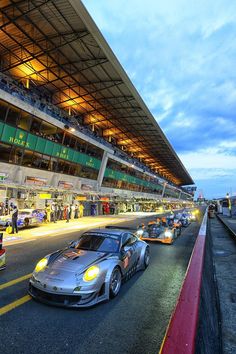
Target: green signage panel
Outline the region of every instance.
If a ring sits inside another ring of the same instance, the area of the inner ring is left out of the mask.
[[[51,156],[53,152],[53,148],[55,143],[54,143],[51,141],[45,139],[46,141],[45,149],[44,150],[44,154]]]
[[[35,150],[37,141],[38,138],[35,135],[28,133],[26,144],[25,148],[26,147],[27,147],[32,150]]]
[[[68,159],[71,161],[73,161],[74,154],[75,152],[73,149],[69,148],[68,151]]]
[[[74,151],[72,149],[62,146],[61,147],[58,157],[63,158],[61,159],[72,161],[73,159]]]
[[[36,143],[35,149],[37,152],[44,153],[46,144],[46,140],[40,137],[38,137]]]
[[[14,144],[15,134],[16,132],[16,128],[6,125],[5,125],[3,129],[1,140],[8,143],[13,144]]]
[[[99,169],[101,164],[101,160],[100,162],[98,159],[91,157],[85,155],[85,165],[92,168]]]
[[[56,143],[54,143],[53,148],[52,155],[56,157],[60,157],[61,145],[60,145]]]
[[[105,177],[114,179],[118,179],[116,177],[116,172],[113,170],[109,168],[106,168],[105,173]]]
[[[26,140],[27,140],[27,136],[28,134],[27,132],[20,129],[17,129],[16,132],[14,142],[14,144],[22,147],[29,148],[28,144]]]
[[[82,154],[80,153],[76,151],[75,150],[72,162],[76,163],[80,163],[81,157],[80,155]]]
[[[37,136],[27,132],[21,129],[17,129],[11,126],[4,124],[0,121],[0,134],[1,140],[7,143],[16,145],[24,147],[27,149],[34,150],[41,153],[56,157],[73,162],[79,164],[87,166],[98,170],[101,165],[101,160],[95,158],[79,152],[72,149]],[[120,181],[124,181],[133,184],[137,184],[149,188],[153,190],[161,190],[162,186],[124,173],[108,168],[106,168],[104,176],[113,179]],[[177,195],[174,191],[170,190],[166,190],[165,192],[175,196]]]
[[[2,133],[3,132],[4,124],[5,123],[0,122],[0,138]]]

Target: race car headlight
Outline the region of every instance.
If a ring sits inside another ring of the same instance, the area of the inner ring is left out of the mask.
[[[172,232],[170,231],[165,231],[165,233],[164,234],[166,238],[172,237]]]
[[[35,272],[39,272],[44,270],[46,268],[48,261],[48,259],[46,258],[44,258],[40,260],[37,264],[35,268]]]
[[[83,280],[87,282],[94,280],[99,274],[100,272],[100,270],[98,266],[94,265],[94,266],[89,267],[86,271],[83,276]]]

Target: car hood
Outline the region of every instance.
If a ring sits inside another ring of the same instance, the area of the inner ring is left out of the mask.
[[[64,271],[81,272],[90,266],[107,257],[107,253],[101,252],[90,251],[70,248],[63,251],[52,260],[50,262],[50,257],[49,259],[48,268],[51,270]]]

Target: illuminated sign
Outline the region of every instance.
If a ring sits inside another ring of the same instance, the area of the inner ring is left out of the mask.
[[[51,199],[51,194],[45,193],[40,193],[39,195],[39,199]]]
[[[107,202],[109,202],[109,198],[107,197],[100,197],[100,201]]]
[[[87,197],[85,196],[76,196],[75,200],[76,199],[78,201],[86,201],[87,199]]]

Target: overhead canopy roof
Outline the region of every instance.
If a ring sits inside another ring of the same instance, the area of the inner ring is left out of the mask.
[[[142,160],[156,172],[178,185],[184,185],[193,184],[193,181],[157,123],[113,53],[80,0],[1,0],[0,35],[0,49],[1,71],[23,82],[30,80],[30,88],[34,85],[43,92],[47,92],[52,98],[53,103],[64,109],[75,112],[82,116],[85,124],[89,125],[93,124],[102,130],[105,137],[111,136],[115,138],[118,144]]]

